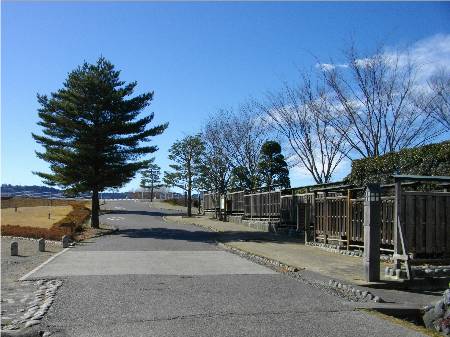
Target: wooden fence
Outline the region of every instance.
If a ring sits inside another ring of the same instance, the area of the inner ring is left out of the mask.
[[[219,195],[215,193],[204,193],[203,198],[203,210],[206,211],[215,211],[219,206]]]
[[[450,193],[438,192],[402,192],[401,208],[401,220],[405,232],[404,235],[408,252],[416,256],[433,256],[450,255]]]
[[[247,218],[279,218],[280,214],[280,200],[281,192],[277,191],[271,192],[264,192],[244,195],[244,216]]]
[[[326,241],[334,241],[339,243],[343,243],[350,247],[352,246],[361,247],[364,240],[364,198],[351,198],[350,192],[346,196],[329,196],[325,195],[315,198],[313,206],[315,215],[314,224],[314,230],[317,240]],[[395,196],[381,197],[381,244],[391,246],[394,242],[394,208]]]
[[[228,202],[227,207],[229,213],[232,214],[236,215],[240,215],[244,214],[245,210],[244,196],[245,192],[243,191],[239,191],[237,192],[231,192],[227,194],[227,198]]]
[[[313,226],[313,240],[318,241],[336,243],[348,249],[354,247],[362,248],[364,241],[364,198],[355,198],[352,190],[337,192],[315,192],[300,194],[284,194],[279,191],[255,193],[250,194],[243,191],[228,193],[227,214],[238,214],[250,219],[269,219],[273,221],[279,221],[281,225],[291,226],[300,231]],[[400,220],[404,229],[403,237],[409,254],[419,257],[450,257],[450,192],[426,192],[404,191],[401,195],[401,201]],[[396,236],[396,197],[394,193],[388,192],[381,199],[381,249],[387,251],[394,251]],[[218,197],[212,194],[204,194],[204,210],[214,210],[219,204]]]

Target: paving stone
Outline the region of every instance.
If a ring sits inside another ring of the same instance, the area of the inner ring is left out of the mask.
[[[41,323],[40,322],[39,320],[31,320],[26,323],[25,324],[25,328],[30,327]]]

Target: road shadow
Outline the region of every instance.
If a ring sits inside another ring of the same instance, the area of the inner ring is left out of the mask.
[[[138,215],[155,217],[159,217],[168,216],[166,217],[175,216],[181,216],[186,215],[182,212],[173,211],[159,211],[151,210],[147,211],[139,210],[102,210],[101,213],[103,215],[107,214],[126,215]]]
[[[177,240],[195,242],[211,243],[215,243],[218,237],[219,233],[204,231],[196,231],[198,230],[191,231],[182,229],[178,229],[159,227],[154,228],[132,228],[120,229],[111,235],[117,235],[129,238],[143,239],[144,238],[150,239],[167,240]]]
[[[377,290],[397,291],[412,294],[419,294],[437,296],[441,296],[443,291],[447,289],[450,279],[444,277],[442,278],[430,278],[428,279],[418,278],[411,280],[406,280],[402,282],[396,281],[380,281],[376,283],[364,285],[365,287]]]
[[[287,237],[283,237],[269,233],[263,232],[244,232],[235,231],[215,232],[209,231],[206,229],[192,230],[175,228],[157,227],[151,228],[128,228],[120,229],[110,235],[118,235],[126,237],[139,239],[146,238],[164,240],[176,240],[209,243],[215,243],[218,241],[226,243],[229,242],[276,242],[281,243],[286,242],[296,242],[291,238]]]

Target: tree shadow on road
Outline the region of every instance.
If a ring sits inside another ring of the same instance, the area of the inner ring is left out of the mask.
[[[181,216],[185,214],[183,212],[171,211],[153,211],[131,210],[102,210],[102,214],[108,214],[129,215],[139,215],[156,217],[171,216]]]
[[[173,228],[158,227],[154,228],[134,228],[120,229],[111,235],[119,235],[130,238],[146,238],[164,240],[175,240],[210,243],[223,242],[235,242],[239,241],[250,242],[292,242],[293,240],[287,237],[275,236],[273,234],[264,232],[229,231],[223,232],[212,232],[205,229],[192,230]]]

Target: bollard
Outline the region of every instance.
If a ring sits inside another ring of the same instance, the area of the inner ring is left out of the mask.
[[[40,252],[44,252],[45,250],[45,239],[42,238],[38,240],[38,248]]]
[[[69,246],[69,236],[65,235],[62,238],[62,247],[64,248],[68,248]]]
[[[18,242],[16,241],[12,241],[11,244],[11,256],[18,256]]]
[[[381,219],[381,190],[379,184],[369,184],[366,189],[364,204],[364,255],[363,259],[365,280],[368,282],[375,282],[380,280],[380,263]]]

